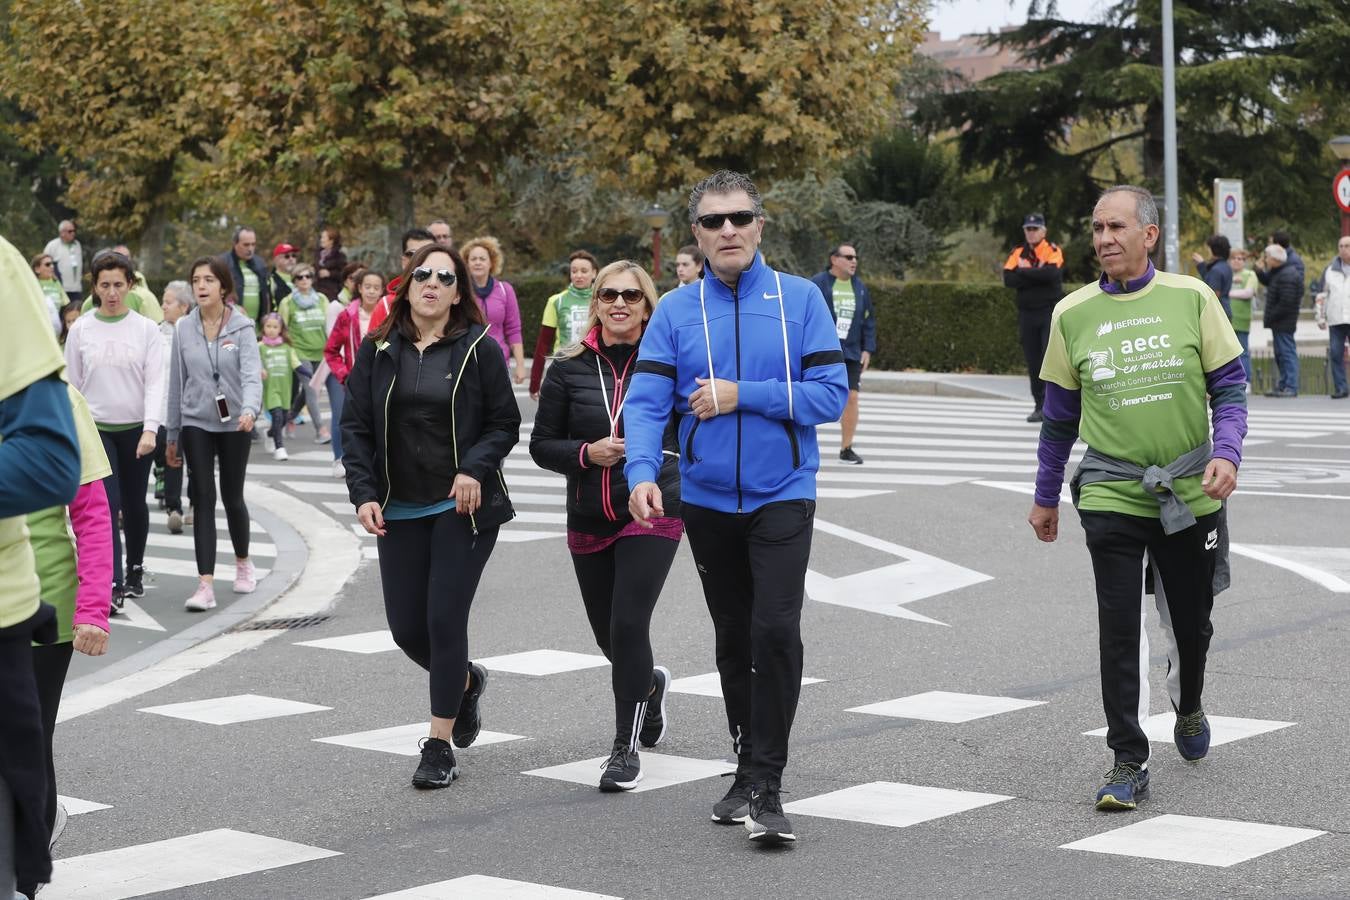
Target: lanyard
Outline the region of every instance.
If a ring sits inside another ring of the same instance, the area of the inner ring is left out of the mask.
[[[223,313],[217,330],[217,334],[214,340],[207,340],[205,334],[205,318],[199,315],[199,325],[204,341],[207,345],[208,358],[211,362],[213,381],[218,384],[220,376],[219,365],[219,342],[225,322],[231,312],[227,306]],[[214,354],[211,352],[214,347]]]
[[[620,401],[611,416],[610,409],[610,403],[604,381],[600,358],[601,354],[597,353],[597,369],[606,415],[611,425],[610,432],[611,439],[617,438],[617,424],[622,412],[622,408],[626,400],[626,395],[621,398],[618,395],[619,387],[616,383],[616,400]]]

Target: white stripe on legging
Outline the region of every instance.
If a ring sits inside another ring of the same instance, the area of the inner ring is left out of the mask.
[[[643,701],[637,704],[634,713],[634,718],[630,732],[630,737],[629,748],[630,752],[637,752],[639,730],[644,718],[647,705],[647,701]]]
[[[1143,602],[1141,597],[1139,631],[1138,688],[1138,704],[1136,712],[1136,720],[1137,726],[1142,732],[1143,724],[1149,715],[1150,703],[1149,665],[1150,649],[1146,627],[1147,607]],[[1146,737],[1145,744],[1146,751],[1151,757],[1151,748]]]
[[[1166,684],[1170,700],[1175,710],[1179,712],[1181,700],[1180,678],[1181,670],[1178,645],[1172,623],[1168,602],[1165,594],[1161,572],[1156,564],[1151,564],[1154,578],[1155,601],[1167,647],[1168,670]]]

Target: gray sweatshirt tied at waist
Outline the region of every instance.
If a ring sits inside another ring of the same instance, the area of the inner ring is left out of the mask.
[[[1110,481],[1140,481],[1147,493],[1159,503],[1161,525],[1165,534],[1175,534],[1195,525],[1197,520],[1187,503],[1171,491],[1174,479],[1203,475],[1213,452],[1212,444],[1207,441],[1163,466],[1143,466],[1106,455],[1088,446],[1070,482],[1073,504],[1078,507],[1082,485]],[[1229,557],[1229,538],[1226,517],[1226,504],[1221,504],[1218,517],[1218,540],[1212,592],[1216,595],[1231,585]]]

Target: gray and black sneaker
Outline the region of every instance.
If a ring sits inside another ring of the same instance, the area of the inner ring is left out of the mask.
[[[413,787],[420,789],[434,789],[447,787],[459,774],[451,745],[442,739],[427,737],[420,742],[421,755],[422,759],[412,779]]]
[[[745,822],[749,813],[749,804],[754,782],[750,775],[746,772],[739,770],[735,772],[724,773],[722,777],[734,777],[732,784],[724,797],[714,805],[711,820],[720,824],[733,824]]]
[[[126,574],[123,592],[125,597],[136,599],[143,598],[145,594],[144,583],[144,570],[142,565],[133,565],[128,567]]]
[[[749,814],[745,824],[752,842],[765,845],[795,842],[796,838],[782,808],[779,781],[775,778],[770,778],[757,784],[751,794],[749,805]]]
[[[666,734],[666,723],[665,706],[672,678],[670,672],[666,667],[657,665],[653,671],[653,684],[654,690],[647,699],[645,712],[639,732],[639,741],[643,747],[651,748],[659,744]]]
[[[481,715],[479,703],[488,682],[488,671],[479,663],[471,662],[469,667],[470,683],[462,699],[461,705],[452,730],[452,739],[454,746],[462,749],[470,747],[479,735],[481,728]]]
[[[638,752],[627,742],[622,739],[616,739],[609,759],[605,765],[599,784],[600,792],[616,792],[633,790],[643,778]]]
[[[109,616],[117,616],[122,614],[125,600],[123,589],[121,586],[113,586],[111,596],[111,602]]]
[[[855,465],[859,465],[863,464],[863,460],[850,446],[841,450],[839,454],[839,459],[843,462]]]

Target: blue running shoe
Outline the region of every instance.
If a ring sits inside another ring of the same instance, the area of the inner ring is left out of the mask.
[[[1149,787],[1149,772],[1136,763],[1121,763],[1114,766],[1105,776],[1106,782],[1096,795],[1096,810],[1104,811],[1133,810],[1137,808],[1138,800],[1147,795]]]
[[[1184,759],[1192,761],[1204,758],[1208,753],[1211,737],[1211,729],[1204,711],[1200,709],[1191,714],[1177,716],[1174,728],[1174,742],[1180,754]]]

